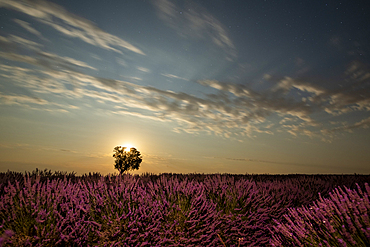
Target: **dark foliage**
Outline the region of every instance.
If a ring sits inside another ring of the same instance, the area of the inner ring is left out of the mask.
[[[135,148],[130,148],[130,151],[125,151],[126,147],[116,146],[113,151],[114,152],[113,156],[115,159],[115,169],[117,169],[120,173],[121,174],[125,173],[127,171],[134,170],[138,170],[142,161],[142,157],[139,151]]]

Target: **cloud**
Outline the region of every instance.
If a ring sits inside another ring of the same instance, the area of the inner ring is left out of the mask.
[[[41,98],[40,97],[23,95],[17,94],[6,94],[0,93],[0,104],[7,105],[15,105],[23,107],[25,107],[30,110],[38,110],[54,112],[59,112],[66,113],[70,111],[68,110],[75,109],[79,109],[79,107],[72,105],[64,104],[60,104],[55,102],[51,102]]]
[[[31,33],[37,36],[42,39],[46,40],[39,31],[38,32],[35,28],[31,27],[31,25],[27,22],[17,19],[13,19],[14,23],[15,22],[22,27]]]
[[[362,128],[366,129],[370,127],[370,117],[368,117],[352,124],[343,123],[342,126],[330,129],[323,129],[321,132],[324,134],[331,134],[335,132],[340,132],[345,131],[352,132],[353,129],[357,129]]]
[[[10,60],[14,61],[27,63],[30,64],[36,64],[38,60],[32,57],[26,55],[22,55],[14,53],[0,52],[0,57]]]
[[[97,69],[93,67],[88,65],[84,62],[74,59],[75,58],[65,57],[59,56],[55,54],[51,53],[44,52],[40,52],[38,55],[50,61],[50,62],[54,62],[60,66],[64,67],[67,66],[77,66],[87,68],[94,70],[98,70]]]
[[[119,110],[117,111],[113,111],[112,113],[120,115],[132,116],[141,118],[151,120],[163,122],[167,121],[166,120],[156,117],[158,116],[154,116],[146,115],[141,113],[129,111],[123,110]]]
[[[44,105],[48,103],[46,100],[36,97],[31,97],[23,95],[5,95],[1,93],[0,94],[0,100],[5,104],[11,105],[16,104],[29,103],[41,105]]]
[[[202,85],[211,87],[223,92],[225,94],[214,95],[214,98],[223,99],[223,103],[231,106],[224,106],[225,111],[234,115],[241,115],[244,122],[248,122],[251,120],[264,121],[266,116],[276,113],[283,115],[288,115],[293,116],[307,122],[313,123],[309,116],[313,110],[312,108],[302,102],[289,98],[284,97],[284,95],[276,93],[272,90],[268,90],[263,92],[258,92],[249,87],[239,84],[228,83],[211,80],[201,80],[197,82]]]
[[[123,66],[123,67],[127,67],[128,66],[126,61],[120,58],[116,58],[117,63]]]
[[[67,36],[77,38],[89,44],[105,49],[114,51],[119,53],[123,52],[116,48],[123,48],[138,54],[145,55],[143,51],[124,40],[111,34],[107,33],[99,28],[94,23],[70,13],[61,6],[44,0],[34,1],[8,0],[0,0],[0,7],[6,8],[18,11],[34,18],[38,21],[42,23],[50,26],[61,33]],[[30,31],[30,26],[23,22],[16,22]]]
[[[149,69],[142,67],[137,67],[138,70],[145,73],[149,73],[151,71]]]
[[[7,37],[0,36],[0,44],[1,44],[3,49],[9,51],[14,51],[17,46],[19,47],[19,46],[23,48],[35,51],[39,51],[42,46],[42,45],[32,41],[28,40],[25,39],[18,36],[12,35],[10,35]]]
[[[294,88],[304,92],[307,92],[317,96],[322,94],[325,93],[325,89],[319,86],[318,86],[301,81],[293,79],[289,77],[285,77],[285,78],[280,80],[275,87],[274,90],[284,90],[285,92],[289,91]]]
[[[181,8],[172,1],[168,0],[151,1],[152,2],[156,9],[158,17],[173,29],[177,31],[178,35],[184,38],[201,39],[208,39],[218,47],[220,47],[227,55],[227,60],[234,60],[237,56],[235,47],[228,35],[226,29],[219,20],[218,20],[205,9],[193,2],[185,1],[185,7]]]
[[[56,68],[64,68],[72,71],[75,66],[87,68],[94,70],[97,69],[83,62],[73,58],[59,56],[55,54],[41,51],[40,49],[42,45],[32,41],[24,39],[17,36],[11,35],[7,37],[0,36],[0,44],[9,52],[0,52],[0,57],[10,60],[14,61],[27,63],[32,65],[39,66],[43,67],[47,69]],[[19,49],[27,49],[34,52],[32,56],[24,55],[20,54]]]
[[[274,91],[282,91],[285,93],[292,92],[293,90],[297,90],[301,93],[308,93],[302,99],[306,104],[310,104],[312,108],[315,105],[327,113],[336,116],[355,111],[370,111],[370,93],[368,80],[370,79],[370,67],[357,61],[353,61],[348,67],[344,74],[343,84],[336,88],[326,89],[320,86],[297,79],[286,77],[282,79],[267,78],[275,83]]]
[[[204,133],[241,140],[246,137],[255,138],[261,134],[273,135],[277,132],[285,132],[295,137],[303,136],[313,138],[332,137],[335,133],[367,127],[369,121],[366,114],[352,123],[333,128],[329,121],[338,121],[334,117],[356,111],[368,114],[370,110],[370,93],[368,81],[370,71],[367,65],[355,61],[349,65],[344,74],[346,85],[335,88],[325,88],[317,83],[300,78],[265,76],[261,87],[256,89],[247,83],[239,84],[209,79],[190,81],[172,74],[160,74],[166,78],[186,80],[190,83],[196,83],[200,90],[196,95],[183,92],[177,92],[139,85],[122,80],[101,77],[87,74],[86,69],[95,70],[95,68],[79,60],[42,51],[43,46],[12,36],[4,37],[0,36],[0,42],[15,49],[4,52],[0,52],[0,56],[6,59],[23,63],[16,66],[0,65],[0,76],[9,80],[16,86],[28,90],[24,95],[3,92],[0,97],[3,104],[23,106],[35,109],[43,109],[68,112],[77,109],[66,102],[74,100],[74,105],[89,102],[96,109],[103,109],[106,114],[131,116],[150,121],[158,121],[175,124],[173,131],[194,134]],[[33,56],[16,53],[18,46],[29,49]],[[150,72],[145,67],[136,67],[141,71]],[[319,115],[324,116],[324,120],[320,119]]]
[[[188,79],[181,77],[171,74],[161,74],[162,76],[172,79],[179,79],[187,81],[190,81]]]

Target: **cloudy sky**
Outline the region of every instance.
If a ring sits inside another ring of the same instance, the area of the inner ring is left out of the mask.
[[[210,0],[202,1],[139,0],[135,1],[37,0],[0,0],[0,170],[31,171],[36,168],[76,172],[80,174],[88,172],[114,173],[113,148],[118,145],[133,145],[143,154],[143,162],[138,172],[211,173],[370,173],[370,57],[369,6],[363,1],[275,1],[271,0],[233,1]]]

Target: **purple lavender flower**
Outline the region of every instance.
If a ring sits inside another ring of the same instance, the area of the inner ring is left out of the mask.
[[[347,188],[337,188],[330,194],[330,198],[323,199],[322,197],[316,202],[319,208],[317,211],[308,210],[305,206],[303,208],[291,209],[285,217],[288,221],[285,223],[279,223],[273,227],[276,234],[271,241],[275,246],[290,241],[298,245],[302,243],[313,245],[324,244],[345,246],[348,244],[355,246],[361,245],[370,246],[370,240],[369,235],[364,229],[369,227],[368,215],[370,208],[369,204],[362,204],[370,195],[362,192],[357,184],[358,192]],[[307,232],[307,235],[299,234],[302,232]],[[300,224],[302,218],[306,220]],[[364,188],[368,188],[367,182]]]

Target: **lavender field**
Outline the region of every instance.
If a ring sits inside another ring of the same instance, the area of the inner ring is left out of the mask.
[[[369,175],[280,175],[180,174],[104,176],[97,174],[87,174],[76,177],[74,173],[52,172],[45,170],[26,174],[10,172],[0,174],[0,246],[370,246],[370,225],[369,221],[370,205]]]

